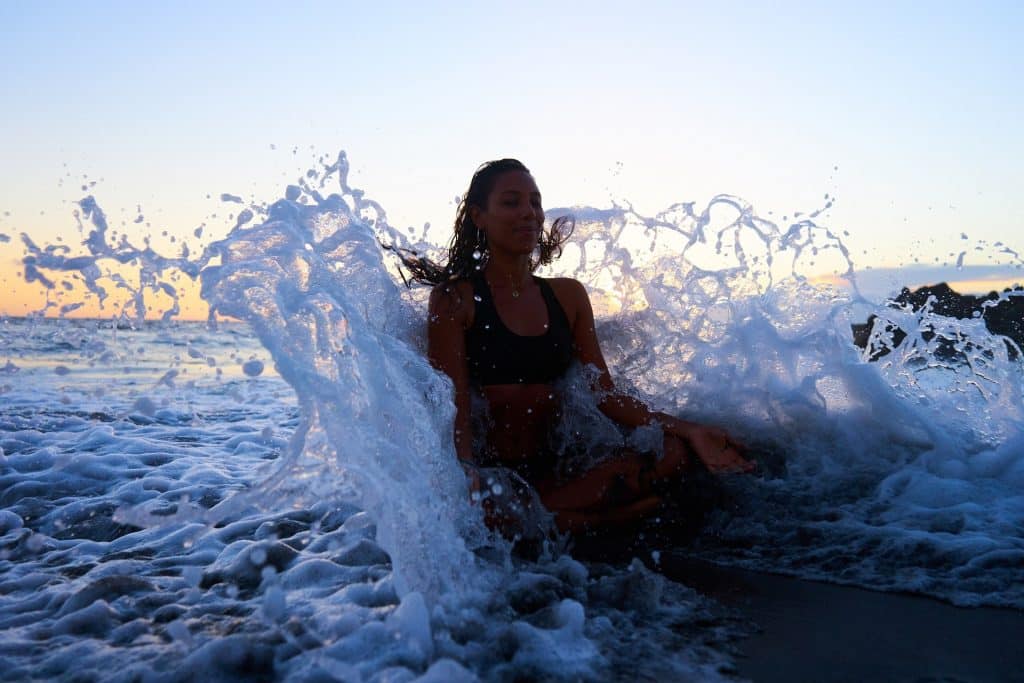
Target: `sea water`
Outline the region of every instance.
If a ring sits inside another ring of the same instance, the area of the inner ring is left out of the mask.
[[[251,677],[355,681],[709,679],[730,677],[733,642],[748,628],[736,615],[656,573],[658,558],[671,551],[766,571],[930,595],[961,604],[1024,606],[1024,460],[1020,362],[976,320],[958,321],[869,302],[857,292],[855,269],[840,238],[809,215],[777,224],[736,198],[721,195],[702,207],[682,202],[650,218],[627,207],[548,209],[577,219],[574,237],[546,275],[570,275],[586,283],[599,318],[598,333],[617,384],[660,410],[727,427],[749,446],[761,469],[755,476],[727,477],[703,533],[683,547],[651,547],[626,566],[583,563],[554,538],[534,561],[519,558],[483,527],[451,445],[451,385],[424,360],[425,290],[406,290],[386,244],[437,254],[438,246],[390,227],[384,209],[347,184],[347,162],[343,155],[314,170],[276,202],[244,208],[230,234],[195,255],[164,256],[111,238],[102,207],[88,196],[77,213],[88,236],[78,253],[25,241],[25,275],[58,288],[74,276],[85,286],[74,296],[104,298],[115,261],[141,270],[132,310],[147,311],[147,292],[171,298],[160,322],[127,315],[106,321],[7,319],[0,328],[0,658],[4,678],[74,677],[130,680]],[[213,312],[238,322],[176,322],[176,277],[198,277]],[[912,334],[878,363],[853,345],[849,325],[880,313],[871,343],[885,346],[895,324]],[[566,428],[598,435],[608,430],[585,393],[585,368],[568,379],[579,387]],[[852,285],[843,291],[812,285],[810,276],[830,267]],[[958,355],[942,354],[928,328],[956,341]],[[495,480],[485,495],[502,496]]]

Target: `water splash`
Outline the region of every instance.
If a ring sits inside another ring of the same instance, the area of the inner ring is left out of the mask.
[[[575,214],[577,229],[563,256],[544,274],[573,276],[587,284],[601,322],[599,332],[618,383],[660,409],[731,427],[759,453],[765,477],[728,483],[738,503],[719,513],[698,548],[712,559],[824,578],[936,594],[958,601],[1021,604],[1024,600],[1007,567],[1024,553],[1024,505],[1018,492],[1023,482],[1021,364],[1008,357],[1005,344],[976,323],[875,305],[860,296],[854,264],[839,234],[817,223],[820,211],[781,224],[765,219],[741,199],[720,194],[703,207],[681,202],[650,218],[629,207],[550,209],[548,215]],[[423,293],[402,290],[393,260],[381,251],[380,242],[437,254],[437,247],[390,227],[384,209],[347,183],[347,159],[342,155],[308,174],[271,206],[251,205],[241,212],[229,237],[209,245],[197,259],[168,259],[127,243],[107,244],[103,215],[90,197],[80,207],[92,224],[84,258],[27,243],[26,276],[53,286],[52,272],[79,272],[93,294],[101,296],[99,262],[141,263],[139,291],[164,291],[162,277],[173,270],[199,276],[212,311],[249,321],[298,397],[303,417],[282,464],[254,490],[224,503],[210,513],[229,515],[234,506],[301,505],[323,497],[355,501],[378,518],[381,543],[393,555],[399,589],[435,597],[483,577],[471,549],[487,541],[466,502],[450,444],[450,387],[422,358]],[[916,333],[880,363],[872,363],[852,344],[850,325],[878,313],[871,343],[888,345],[893,324]],[[958,359],[944,358],[925,330],[957,341]],[[849,284],[844,291],[814,284],[823,271]]]
[[[203,296],[210,304],[211,316],[221,314],[248,321],[272,356],[277,370],[298,394],[303,420],[284,464],[244,502],[284,499],[301,506],[329,497],[355,501],[377,521],[379,542],[391,553],[399,592],[418,591],[431,599],[472,586],[474,559],[464,543],[474,516],[465,500],[466,481],[454,458],[450,436],[453,408],[450,401],[450,384],[431,369],[417,343],[416,318],[384,266],[377,234],[389,231],[382,210],[369,220],[365,212],[376,208],[353,191],[324,197],[307,187],[312,205],[285,198],[271,206],[264,221],[250,228],[236,228],[229,237],[208,247],[222,262],[202,270]],[[327,175],[337,171],[343,189],[347,170],[343,156]]]
[[[654,217],[642,217],[628,207],[577,211],[577,244],[555,268],[584,281],[606,316],[599,331],[616,378],[655,407],[730,427],[760,453],[765,479],[732,482],[737,509],[720,512],[712,531],[700,539],[701,552],[711,559],[836,581],[923,592],[970,604],[986,602],[1021,604],[1024,594],[1012,578],[1011,564],[1024,558],[1024,500],[1019,493],[1024,466],[1020,445],[1024,416],[1021,363],[1009,356],[1005,338],[991,334],[981,320],[960,320],[872,304],[859,294],[854,266],[839,236],[808,217],[786,226],[759,217],[743,201],[720,195],[701,211],[682,203]],[[895,346],[890,329],[914,330],[895,352],[875,363],[851,344],[851,325],[868,311],[876,313],[874,344]],[[825,267],[849,284],[848,292],[812,284]],[[952,340],[954,354],[943,348],[943,340]]]

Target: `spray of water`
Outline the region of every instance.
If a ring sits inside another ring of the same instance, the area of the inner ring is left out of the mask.
[[[1021,366],[980,323],[872,304],[859,294],[854,265],[839,235],[817,223],[820,211],[781,224],[762,218],[742,200],[721,194],[702,207],[681,202],[650,218],[628,207],[549,209],[549,215],[574,214],[577,227],[572,244],[546,274],[575,276],[587,285],[601,321],[599,334],[618,383],[659,409],[727,426],[753,447],[761,460],[762,477],[729,483],[737,504],[718,513],[697,549],[713,559],[843,581],[926,592],[962,602],[1021,603],[1024,597],[1009,568],[1024,557]],[[422,358],[423,292],[406,292],[381,243],[430,252],[437,247],[391,228],[381,207],[347,184],[347,160],[341,155],[287,190],[273,205],[247,207],[226,239],[210,244],[198,258],[166,258],[127,243],[108,244],[104,216],[92,198],[81,201],[81,215],[92,223],[84,257],[26,243],[26,276],[52,285],[54,272],[79,272],[91,293],[102,298],[102,262],[136,262],[141,270],[135,312],[145,311],[144,291],[175,293],[164,280],[171,271],[199,277],[212,312],[248,321],[296,393],[302,416],[286,456],[258,486],[202,514],[226,515],[248,506],[268,509],[326,498],[352,501],[375,517],[382,546],[392,555],[399,591],[426,595],[429,601],[471,585],[475,591],[493,582],[473,551],[491,542],[464,497],[465,483],[452,455],[450,385]],[[871,312],[878,314],[867,353],[853,346],[850,328]],[[842,291],[812,283],[821,272],[830,272],[850,285]],[[955,340],[956,355],[938,353],[939,337]],[[895,350],[876,363],[867,360],[883,344]],[[910,334],[898,347],[890,334],[896,325]]]

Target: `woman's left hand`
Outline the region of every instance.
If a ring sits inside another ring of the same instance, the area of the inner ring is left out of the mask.
[[[745,449],[742,444],[735,440],[724,430],[719,427],[688,422],[659,412],[656,416],[666,432],[682,438],[689,444],[693,452],[707,468],[710,472],[718,474],[739,473],[748,473],[756,470],[756,464],[743,456]]]

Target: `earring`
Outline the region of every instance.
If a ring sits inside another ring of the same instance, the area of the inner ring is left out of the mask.
[[[472,255],[473,259],[477,261],[476,270],[480,270],[483,265],[486,264],[487,258],[489,254],[487,243],[486,234],[483,230],[477,230],[477,243]]]

